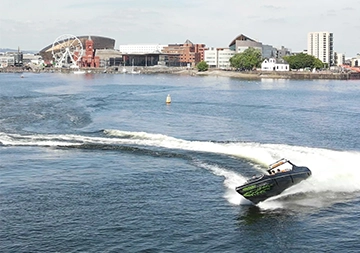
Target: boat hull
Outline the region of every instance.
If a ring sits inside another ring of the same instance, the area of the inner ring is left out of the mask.
[[[311,171],[306,167],[298,167],[294,165],[292,170],[290,171],[279,173],[275,175],[264,175],[250,180],[242,186],[236,187],[236,191],[240,194],[245,198],[256,204],[269,198],[278,195],[288,188],[299,183],[304,180],[311,176]]]

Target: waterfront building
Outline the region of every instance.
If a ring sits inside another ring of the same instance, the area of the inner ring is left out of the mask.
[[[23,54],[20,50],[20,48],[18,48],[18,51],[14,53],[14,65],[18,67],[24,66],[23,65]]]
[[[351,67],[360,67],[360,54],[357,54],[355,57],[351,58]]]
[[[12,66],[20,67],[23,66],[24,60],[23,61],[24,56],[22,50],[21,52],[19,47],[17,51],[11,51],[4,53],[1,54],[0,59],[0,67],[3,68],[7,67]]]
[[[190,41],[191,40],[187,40],[182,44],[169,44],[168,46],[164,47],[162,51],[163,53],[168,55],[169,62],[171,66],[176,66],[174,65],[183,66],[189,66],[189,65],[193,67],[198,63],[203,60],[204,60],[204,54],[205,44],[195,44]]]
[[[308,32],[307,47],[307,53],[319,59],[324,63],[328,64],[329,66],[333,66],[334,64],[333,38],[333,33],[327,32],[310,32],[309,34]]]
[[[99,67],[105,67],[120,66],[124,64],[123,56],[118,50],[112,49],[97,49],[95,53],[95,57],[99,57]]]
[[[0,58],[0,68],[4,68],[12,66],[16,65],[15,64],[15,58],[13,56],[7,55],[1,55]]]
[[[335,64],[333,65],[340,66],[341,66],[345,64],[345,54],[340,53],[336,53],[335,51],[334,56]]]
[[[276,58],[281,59],[285,56],[288,56],[292,54],[290,49],[286,48],[283,46],[280,47],[282,48],[277,48],[276,51]]]
[[[229,69],[230,67],[230,58],[235,55],[235,51],[231,50],[228,48],[216,48],[210,47],[212,48],[206,48],[204,51],[204,61],[208,64],[210,68],[214,68]]]
[[[83,67],[93,67],[91,68],[99,67],[100,65],[100,57],[95,55],[94,43],[90,36],[89,36],[87,40],[85,42],[85,52],[80,61],[80,66]]]
[[[101,49],[114,49],[115,44],[115,40],[111,38],[104,37],[91,35],[91,39],[93,42],[93,51],[94,49],[96,55],[96,50]],[[53,43],[52,43],[41,50],[39,53],[46,62],[50,62],[54,59],[52,54],[53,50],[56,52],[61,48],[61,44],[53,45]],[[81,41],[83,48],[86,48],[86,41],[88,40],[89,36],[90,35],[86,35],[84,36],[79,36],[75,37],[77,38]]]
[[[210,48],[206,48],[204,52],[204,61],[208,64],[209,68],[216,68],[218,67],[217,58],[217,48],[212,47]]]
[[[40,55],[28,52],[26,53],[21,52],[18,48],[18,51],[0,52],[0,68],[13,67],[17,67],[30,66],[39,65],[43,63],[42,58]]]
[[[242,53],[247,49],[251,47],[258,50],[262,53],[262,43],[260,42],[258,42],[242,34],[238,36],[229,44],[229,48],[237,53]]]
[[[270,45],[266,45],[262,43],[248,37],[242,34],[231,41],[228,48],[209,48],[205,49],[204,54],[204,60],[210,67],[217,68],[230,68],[230,58],[236,54],[242,53],[249,48],[253,48],[261,52],[262,59],[277,58],[281,59],[284,56],[291,54],[290,50],[282,46],[281,49],[277,49]]]
[[[36,54],[35,54],[25,53],[27,54],[23,54],[23,64],[26,65],[39,65],[43,63],[42,57],[40,55]]]
[[[262,58],[271,58],[278,57],[278,50],[271,45],[266,45],[262,43],[248,37],[242,34],[238,36],[229,44],[230,51],[231,50],[235,51],[235,53],[242,53],[247,49],[251,47],[260,51],[262,56]],[[280,57],[282,57],[284,53],[281,51]]]
[[[277,59],[273,58],[269,58],[271,59],[266,59],[262,62],[261,66],[261,70],[264,71],[290,71],[289,64],[282,60]]]
[[[275,48],[271,45],[266,45],[262,44],[262,58],[275,58],[277,54],[277,49]]]
[[[164,47],[168,46],[167,45],[153,44],[138,44],[140,45],[134,44],[128,45],[121,45],[119,46],[119,50],[120,52],[125,54],[142,53],[161,53]]]

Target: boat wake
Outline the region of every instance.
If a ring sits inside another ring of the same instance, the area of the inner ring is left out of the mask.
[[[307,204],[316,205],[311,202],[318,203],[322,195],[327,196],[332,193],[348,196],[352,196],[360,191],[360,173],[358,173],[360,161],[360,152],[350,151],[340,151],[325,149],[284,145],[285,144],[270,144],[235,142],[222,143],[209,141],[192,141],[171,137],[166,135],[141,132],[135,132],[115,130],[104,130],[99,133],[84,135],[67,134],[63,135],[55,134],[33,134],[25,135],[0,133],[0,143],[4,146],[33,146],[56,147],[83,147],[87,145],[98,146],[122,146],[162,148],[166,150],[181,150],[199,152],[205,152],[230,156],[239,159],[246,160],[254,174],[259,173],[271,163],[281,158],[286,157],[299,166],[307,166],[312,172],[312,177],[288,189],[278,196],[269,199],[259,204],[260,208],[279,208],[291,196],[296,195],[317,196],[317,202],[312,197]],[[218,165],[209,164],[205,162],[197,161],[195,165],[209,171],[215,175],[223,177],[226,190],[224,197],[232,204],[237,205],[251,203],[235,192],[235,187],[244,183],[246,179],[241,168],[235,171]],[[301,202],[305,198],[301,198],[297,203],[307,205]]]

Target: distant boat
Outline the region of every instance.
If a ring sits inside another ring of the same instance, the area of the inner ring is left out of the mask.
[[[132,61],[132,67],[131,74],[140,74],[140,71],[135,71],[134,68],[134,58]]]
[[[131,73],[132,74],[140,74],[141,72],[140,71],[136,71],[132,70]]]
[[[72,73],[76,74],[85,74],[86,72],[82,70],[77,70]]]
[[[127,73],[127,70],[125,66],[125,62],[124,60],[124,65],[122,69],[122,73]]]
[[[140,74],[142,72],[138,71],[133,71],[135,70],[131,71],[131,74]]]

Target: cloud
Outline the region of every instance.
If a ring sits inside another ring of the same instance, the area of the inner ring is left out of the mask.
[[[357,0],[349,0],[341,2],[320,0],[316,1],[311,0],[295,1],[274,0],[270,2],[263,0],[248,2],[233,0],[218,1],[214,0],[183,0],[179,1],[159,0],[82,0],[78,1],[64,0],[56,2],[41,0],[24,1],[20,4],[13,0],[2,0],[2,14],[0,20],[0,47],[20,46],[27,49],[41,49],[51,43],[56,38],[62,34],[84,35],[91,34],[115,38],[116,44],[143,43],[183,43],[187,38],[196,43],[204,43],[208,46],[225,47],[238,35],[242,33],[267,44],[281,45],[298,50],[306,49],[306,38],[308,32],[326,30],[334,33],[334,43],[339,51],[353,52],[360,51],[357,46],[342,42],[342,40],[353,41],[356,23],[360,23],[360,7]],[[348,20],[351,24],[344,25],[344,20]]]
[[[263,7],[264,9],[273,10],[277,10],[286,9],[284,7],[272,5],[264,5]]]
[[[332,18],[338,16],[337,13],[337,11],[333,10],[326,10],[328,11],[321,16],[332,17]]]
[[[263,19],[262,22],[266,24],[282,24],[287,21],[283,18],[269,18],[267,19]]]
[[[340,9],[343,11],[354,11],[356,10],[352,7],[346,7],[344,8]]]

